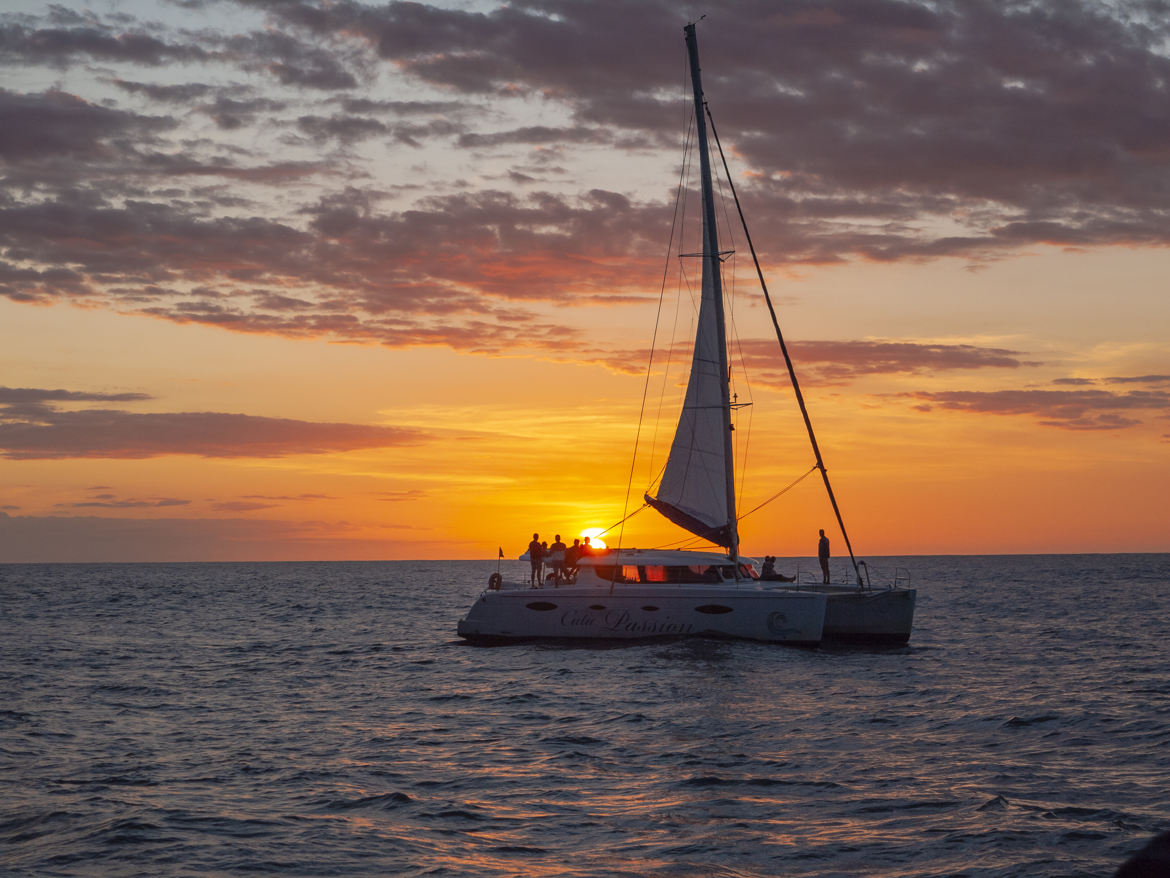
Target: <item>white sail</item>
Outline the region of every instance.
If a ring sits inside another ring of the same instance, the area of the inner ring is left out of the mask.
[[[726,399],[725,355],[712,310],[722,308],[722,303],[715,300],[715,285],[704,270],[702,295],[690,375],[685,398],[666,466],[654,498],[646,498],[658,510],[677,524],[720,545],[728,545],[730,515],[726,485],[727,471],[725,434],[728,429]]]
[[[701,110],[701,90],[695,54],[692,54],[692,79],[694,83],[703,204],[701,301],[690,375],[686,395],[668,460],[655,497],[646,496],[646,501],[674,523],[717,544],[737,550],[734,500],[733,463],[731,459],[729,385],[719,257],[705,123]]]

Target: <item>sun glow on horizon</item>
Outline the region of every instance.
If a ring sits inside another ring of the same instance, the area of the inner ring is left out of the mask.
[[[589,537],[591,546],[596,549],[607,549],[606,543],[601,539],[601,535],[605,533],[605,529],[597,527],[583,529],[579,534],[583,538]]]

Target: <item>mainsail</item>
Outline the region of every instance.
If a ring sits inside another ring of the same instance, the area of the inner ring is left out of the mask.
[[[686,28],[694,95],[701,177],[703,231],[701,300],[691,368],[685,399],[667,462],[655,496],[645,495],[647,503],[678,525],[699,536],[726,547],[735,555],[738,549],[731,439],[729,376],[719,254],[709,156],[694,24]]]

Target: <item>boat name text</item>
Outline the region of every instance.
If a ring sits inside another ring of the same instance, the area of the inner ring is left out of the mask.
[[[560,621],[562,626],[576,630],[586,628],[596,631],[621,632],[635,634],[681,635],[693,633],[693,624],[634,618],[628,610],[620,609],[610,609],[602,612],[594,611],[568,610],[562,616]]]

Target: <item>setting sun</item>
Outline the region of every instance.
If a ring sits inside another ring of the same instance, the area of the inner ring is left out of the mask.
[[[596,549],[607,549],[606,543],[601,539],[601,535],[606,532],[604,529],[596,527],[583,529],[580,533],[581,539],[589,538],[591,546]]]

